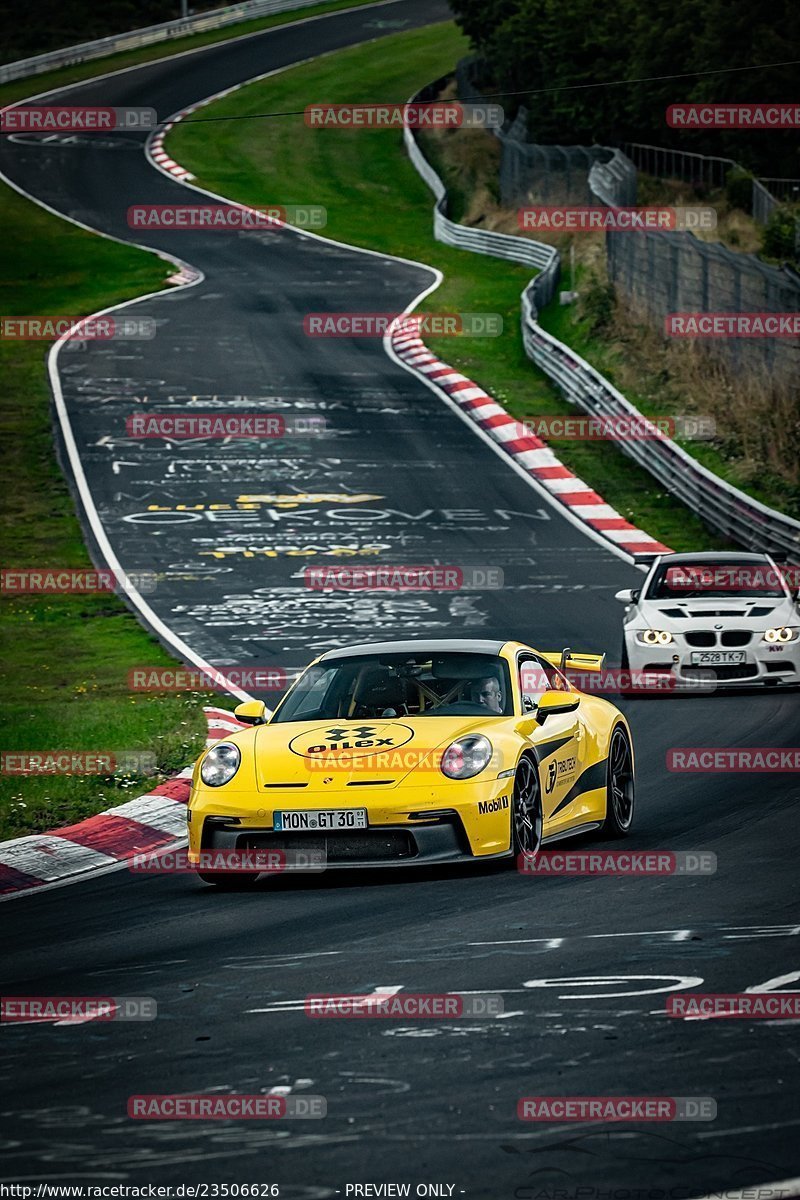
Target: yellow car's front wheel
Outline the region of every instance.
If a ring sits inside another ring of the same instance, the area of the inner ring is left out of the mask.
[[[532,861],[538,853],[542,839],[543,818],[538,773],[535,762],[526,753],[520,760],[515,775],[512,802],[511,820],[512,824],[512,844],[515,860],[520,856]]]

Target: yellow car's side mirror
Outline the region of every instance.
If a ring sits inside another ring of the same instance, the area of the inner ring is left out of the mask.
[[[234,715],[238,720],[244,724],[253,725],[261,725],[267,723],[268,715],[266,707],[263,701],[252,700],[239,704],[234,710]]]
[[[574,693],[554,689],[546,691],[540,697],[537,708],[537,720],[541,723],[550,715],[573,712],[577,709],[580,703],[580,697]]]

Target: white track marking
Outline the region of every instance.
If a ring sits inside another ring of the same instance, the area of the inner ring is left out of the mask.
[[[546,978],[527,981],[522,986],[529,989],[609,987],[624,986],[635,981],[673,980],[665,986],[637,988],[631,990],[604,992],[585,992],[579,995],[559,994],[559,1000],[614,999],[663,993],[689,989],[703,985],[704,979],[697,976],[615,974],[606,976]]]
[[[277,1001],[267,1007],[244,1010],[248,1014],[288,1012],[304,1012],[307,998],[305,997],[300,999],[281,1001]],[[402,990],[404,985],[386,985],[376,987],[372,993],[365,995],[360,999],[360,1003],[366,1006],[396,994]],[[348,997],[353,994],[347,993]]]
[[[796,970],[776,977],[758,985],[754,985],[744,990],[749,993],[762,993],[779,991],[787,984],[795,983],[800,980],[800,970]]]

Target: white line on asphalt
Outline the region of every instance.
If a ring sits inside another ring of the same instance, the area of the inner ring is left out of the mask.
[[[545,937],[468,942],[466,946],[499,946],[510,945],[543,944],[548,948],[559,948],[563,941],[634,937],[669,936],[671,941],[676,942],[686,941],[700,930],[684,929],[663,929],[661,930],[629,931],[588,934],[567,934],[560,937]],[[772,937],[797,936],[800,932],[800,926],[777,925],[772,926],[732,927],[750,931],[735,936],[722,932],[731,927],[719,926],[705,933],[707,934],[721,933],[724,940],[745,940],[756,937],[761,938]]]

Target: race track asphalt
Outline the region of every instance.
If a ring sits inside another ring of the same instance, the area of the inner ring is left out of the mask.
[[[283,1197],[344,1196],[347,1184],[396,1182],[453,1184],[453,1195],[552,1200],[559,1190],[597,1200],[610,1189],[666,1189],[667,1199],[798,1175],[798,1024],[786,1021],[680,1021],[664,1016],[665,987],[724,993],[791,985],[799,970],[797,783],[788,774],[677,775],[666,770],[666,751],[675,746],[790,746],[798,743],[797,695],[770,693],[620,700],[636,735],[639,780],[633,849],[713,850],[719,870],[709,877],[525,879],[504,865],[284,879],[243,895],[216,894],[186,877],[139,877],[125,870],[3,904],[3,995],[153,995],[160,1009],[155,1022],[4,1027],[1,1179],[62,1182],[279,1183]],[[575,527],[443,402],[386,356],[378,339],[310,339],[303,334],[303,314],[323,310],[398,311],[433,280],[429,270],[277,230],[257,235],[134,233],[125,222],[131,203],[192,203],[192,195],[151,168],[136,137],[128,147],[19,143],[0,139],[0,170],[27,193],[97,230],[166,250],[204,272],[203,283],[135,304],[127,313],[156,318],[158,335],[150,341],[93,343],[59,357],[64,400],[96,509],[113,549],[126,570],[157,570],[164,581],[147,600],[164,624],[213,664],[299,666],[320,650],[348,641],[411,635],[517,637],[543,648],[605,649],[618,662],[621,611],[613,592],[637,584],[641,573]],[[401,0],[300,24],[73,88],[66,103],[154,106],[162,118],[226,86],[303,58],[446,17],[444,5]],[[198,408],[324,416],[324,439],[192,446],[125,440],[125,418],[133,412],[184,410],[195,396]],[[328,562],[442,563],[503,568],[505,587],[464,593],[334,598],[303,586],[309,548]],[[327,1097],[328,1117],[323,1121],[208,1123],[130,1121],[125,1102],[131,1093],[260,1091],[271,1087]],[[514,1115],[520,1095],[711,1095],[719,1107],[715,1122],[619,1126],[522,1124]],[[308,992],[365,992],[388,986],[412,992],[502,992],[507,1013],[500,1019],[402,1022],[310,1020],[301,1007]],[[330,551],[374,548],[380,555],[338,559]]]

